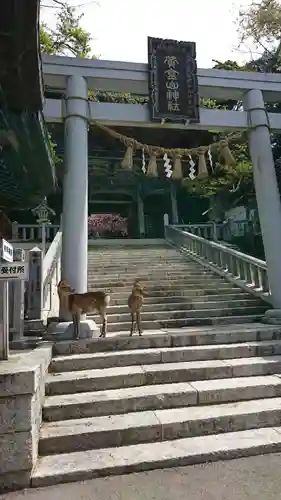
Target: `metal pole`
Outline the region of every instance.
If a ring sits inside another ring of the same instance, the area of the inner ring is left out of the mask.
[[[0,360],[8,360],[9,354],[9,301],[8,292],[9,294],[8,280],[0,281]]]

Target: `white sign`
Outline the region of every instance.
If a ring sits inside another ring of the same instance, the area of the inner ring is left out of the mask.
[[[2,256],[1,254],[2,259],[8,262],[13,262],[13,247],[9,242],[2,238]]]
[[[28,280],[28,264],[26,263],[16,263],[10,264],[11,263],[7,264],[1,265],[0,270],[0,280],[12,280],[17,279],[24,280]]]

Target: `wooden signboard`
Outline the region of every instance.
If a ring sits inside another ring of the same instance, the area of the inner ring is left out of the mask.
[[[149,97],[151,117],[151,121],[157,121],[199,123],[199,102],[197,73],[196,52],[196,46],[194,42],[183,42],[172,40],[167,40],[148,37],[148,44],[149,91]]]

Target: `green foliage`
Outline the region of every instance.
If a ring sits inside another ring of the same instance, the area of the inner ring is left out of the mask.
[[[277,0],[262,0],[259,2],[252,0],[251,4],[245,7],[240,9],[237,21],[240,38],[240,43],[254,42],[255,45],[263,51],[271,51],[276,48],[281,39],[281,3]]]
[[[48,27],[45,23],[41,23],[40,28],[40,47],[42,53],[58,55],[69,55],[84,58],[91,57],[91,35],[81,27],[81,20],[84,14],[78,14],[76,8],[68,4],[67,1],[59,2],[59,8],[54,12],[56,17],[56,26],[55,30]]]
[[[206,178],[192,180],[186,179],[183,181],[184,185],[188,192],[204,197],[209,198],[215,196],[224,197],[224,203],[230,205],[238,198],[242,196],[247,198],[247,196],[251,194],[253,189],[252,166],[249,161],[242,162],[237,163],[235,166],[226,168],[218,164],[217,165],[214,172]]]
[[[53,140],[51,135],[49,131],[48,134],[48,138],[51,155],[53,160],[56,166],[57,165],[60,163],[62,163],[62,158],[61,158],[57,155],[56,150],[57,145]]]
[[[115,103],[138,104],[144,104],[148,102],[148,97],[137,96],[130,93],[123,93],[113,92],[96,89],[90,89],[88,95],[90,101],[95,102],[110,102]]]
[[[67,1],[55,1],[55,3],[58,8],[54,10],[54,14],[56,17],[56,27],[54,31],[44,23],[41,23],[40,28],[40,48],[42,53],[53,55],[69,55],[82,58],[91,57],[91,35],[81,27],[81,20],[84,14],[78,14],[76,8],[69,5]],[[56,155],[56,145],[53,141],[50,133],[48,133],[49,144],[52,157],[55,164],[57,165],[63,161]]]
[[[234,204],[236,200],[242,197],[247,201],[248,197],[252,196],[253,188],[252,166],[250,160],[248,151],[247,138],[246,133],[235,143],[230,146],[236,160],[236,165],[232,167],[225,167],[221,162],[219,157],[213,154],[213,162],[215,166],[214,170],[208,177],[192,181],[188,178],[183,181],[184,186],[188,192],[207,198],[220,198],[220,202],[224,205],[225,209],[229,208]],[[224,102],[218,102],[212,99],[202,99],[203,106],[212,109],[232,109],[236,103],[232,101]],[[214,69],[227,70],[246,70],[243,66],[238,65],[236,61],[227,60],[225,63],[217,61],[213,61],[216,63]],[[213,140],[218,140],[227,134],[224,134],[213,131],[217,137]]]
[[[236,61],[228,60],[224,62],[221,62],[217,60],[213,60],[214,64],[215,62],[214,69],[222,70],[237,71],[245,71],[245,66],[243,66],[239,65]]]

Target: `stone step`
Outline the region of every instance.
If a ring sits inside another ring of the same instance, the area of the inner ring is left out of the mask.
[[[132,283],[138,278],[144,282],[158,280],[161,278],[170,279],[168,278],[177,279],[182,277],[185,275],[190,278],[191,277],[195,279],[202,276],[207,277],[217,277],[217,275],[210,271],[204,271],[204,268],[200,273],[200,270],[192,271],[187,271],[185,268],[177,270],[167,270],[163,269],[157,271],[149,269],[149,276],[146,269],[142,268],[142,270],[136,273],[133,273],[128,270],[119,270],[114,273],[98,272],[93,271],[89,270],[88,275],[88,281],[91,282],[102,280],[104,279],[109,280],[123,279],[127,282]]]
[[[144,307],[150,306],[155,307],[156,304],[160,305],[169,305],[182,302],[186,304],[196,303],[205,304],[216,301],[222,302],[228,300],[226,301],[231,301],[252,300],[252,296],[238,289],[234,289],[237,293],[228,293],[226,298],[225,290],[223,295],[199,295],[191,296],[191,298],[186,298],[189,296],[174,296],[146,297]],[[125,296],[124,293],[124,298],[115,298],[111,297],[111,301],[110,302],[111,306],[125,306],[127,309],[127,300],[124,300]],[[128,299],[127,295],[125,299]],[[113,296],[116,297],[116,295]]]
[[[43,417],[45,421],[57,421],[82,418],[123,414],[142,411],[177,408],[201,404],[205,405],[209,404],[234,402],[246,400],[281,397],[281,379],[274,375],[265,375],[263,376],[255,376],[199,381],[163,384],[147,385],[106,390],[55,395],[46,397],[43,409]]]
[[[144,256],[145,257],[149,255],[154,256],[160,255],[161,256],[167,255],[172,257],[179,255],[178,251],[174,248],[166,246],[158,247],[158,248],[154,247],[138,248],[131,248],[125,249],[127,248],[111,249],[103,249],[103,251],[97,252],[90,249],[88,254],[89,258],[105,259],[108,257],[120,257],[127,256],[130,258],[136,258]]]
[[[183,263],[177,265],[145,263],[139,266],[131,266],[129,265],[125,266],[119,265],[113,268],[107,268],[101,265],[96,266],[88,265],[89,274],[94,277],[96,273],[100,275],[103,274],[107,275],[126,274],[136,276],[144,273],[144,269],[148,269],[151,274],[172,273],[178,273],[180,272],[188,274],[200,274],[202,269],[203,272],[207,272],[212,273],[212,271],[208,271],[204,268],[200,269],[198,266],[197,268],[189,266]]]
[[[99,255],[101,256],[121,253],[122,254],[134,254],[138,255],[141,253],[149,254],[150,253],[175,253],[176,251],[174,247],[168,246],[163,240],[163,244],[153,245],[140,245],[136,246],[130,245],[132,246],[122,245],[114,246],[116,247],[110,246],[106,247],[104,244],[102,248],[96,248],[89,246],[89,255]]]
[[[236,324],[232,325],[200,326],[188,328],[161,330],[153,330],[140,337],[136,336],[131,337],[127,334],[110,334],[104,339],[97,338],[60,341],[55,341],[53,347],[54,355],[67,355],[84,353],[111,352],[140,349],[163,348],[192,346],[200,346],[222,344],[243,343],[248,342],[281,340],[281,326],[265,325],[260,323]]]
[[[205,270],[200,264],[189,262],[184,259],[175,262],[163,261],[159,259],[149,259],[148,263],[151,270],[156,272],[164,270],[174,271],[181,270],[188,270],[188,272],[200,272],[200,268],[201,269]],[[94,263],[88,262],[89,269],[98,270],[102,268],[107,272],[112,273],[118,272],[120,268],[123,270],[127,270],[131,273],[134,273],[139,270],[140,272],[143,271],[144,266],[143,263],[134,263],[126,261],[122,263],[117,262],[117,260],[115,264],[111,261],[106,265],[95,265]]]
[[[273,356],[265,358],[261,357],[244,358],[221,360],[211,360],[143,365],[108,368],[100,369],[58,373],[52,373],[48,375],[46,385],[46,394],[51,395],[105,390],[110,389],[117,389],[123,387],[129,387],[195,381],[209,379],[216,379],[232,377],[247,377],[259,375],[267,375],[281,372],[281,356]]]
[[[51,372],[65,372],[109,368],[113,366],[130,366],[142,364],[170,363],[195,361],[255,357],[277,355],[281,355],[281,340],[273,340],[271,341],[266,341],[211,345],[178,347],[137,349],[112,352],[80,353],[80,354],[64,356],[58,356],[53,359],[49,368]]]
[[[160,298],[167,299],[175,297],[196,297],[200,296],[204,297],[207,296],[218,295],[222,296],[228,294],[236,294],[241,293],[246,294],[242,290],[229,284],[223,284],[223,283],[216,287],[212,286],[207,286],[203,288],[199,288],[195,285],[191,286],[178,286],[180,287],[173,286],[173,288],[159,290],[149,291],[149,296],[145,296],[145,301],[150,300],[156,298]],[[126,287],[121,287],[111,292],[111,296],[112,300],[121,300],[125,299],[125,303],[127,303],[128,297],[131,292],[131,287],[125,288]],[[89,290],[96,290],[96,288],[88,287]],[[248,298],[252,295],[247,294]]]
[[[64,482],[78,481],[94,478],[140,471],[179,466],[250,456],[281,451],[281,427],[269,427],[207,436],[191,437],[155,443],[149,443],[87,451],[41,457],[37,466],[33,472],[31,483],[33,487],[39,487],[57,484]]]
[[[145,332],[150,330],[163,329],[190,327],[212,325],[231,325],[236,324],[258,322],[262,320],[264,314],[246,314],[238,316],[230,315],[226,316],[214,316],[210,317],[208,310],[208,317],[198,317],[158,320],[142,321],[142,327]],[[108,323],[107,331],[114,333],[126,332],[129,334],[131,327],[131,321],[129,322],[112,322]]]
[[[132,445],[141,443],[167,441],[181,438],[215,434],[252,429],[263,427],[271,427],[280,425],[281,415],[281,398],[271,398],[216,405],[187,407],[149,411],[145,411],[123,414],[98,417],[83,418],[46,423],[41,428],[39,444],[39,455],[46,455],[68,453],[103,448]]]
[[[88,260],[88,264],[91,266],[101,266],[108,267],[116,265],[120,263],[120,265],[139,265],[155,263],[168,263],[166,264],[182,263],[186,262],[186,264],[193,268],[194,264],[194,261],[185,256],[178,253],[179,254],[168,255],[164,255],[160,254],[156,255],[152,254],[140,255],[133,256],[127,255],[117,256],[113,255],[109,255],[101,259],[97,259],[89,257]],[[198,265],[196,262],[195,266]]]
[[[159,273],[159,275],[151,274],[149,270],[147,270],[146,277],[141,276],[140,273],[129,276],[126,272],[122,273],[117,273],[108,277],[105,273],[101,274],[88,274],[88,286],[105,286],[109,283],[116,283],[116,286],[128,286],[132,287],[136,279],[140,280],[145,287],[148,285],[160,284],[168,282],[180,282],[192,283],[205,280],[209,281],[212,280],[220,280],[224,282],[224,278],[209,273],[205,274],[201,273],[191,274],[181,270],[178,274],[174,273]]]
[[[258,300],[254,297],[248,296],[248,299],[239,300],[203,301],[195,300],[191,299],[190,301],[175,302],[157,303],[159,302],[149,303],[143,303],[142,312],[167,311],[191,310],[206,309],[217,309],[222,308],[224,309],[241,307],[246,308],[244,307],[264,306],[267,310],[269,306],[265,306],[263,302]],[[119,314],[128,312],[128,304],[123,304],[121,305],[111,305],[107,310],[107,314]]]
[[[183,258],[177,260],[171,261],[167,259],[166,260],[156,257],[155,259],[149,258],[146,260],[138,262],[135,262],[127,260],[122,261],[119,259],[115,261],[111,258],[108,263],[96,262],[88,262],[88,267],[93,273],[95,270],[99,271],[102,269],[109,273],[113,273],[118,272],[119,269],[128,271],[132,273],[138,271],[142,271],[145,267],[149,267],[149,269],[157,271],[158,270],[171,270],[171,271],[179,269],[186,270],[189,272],[200,272],[200,268],[203,268],[199,264],[192,262],[188,261]]]
[[[170,286],[163,286],[145,287],[145,296],[152,297],[160,295],[161,296],[170,296],[179,295],[192,292],[196,294],[196,290],[200,292],[202,295],[209,294],[219,294],[224,293],[225,290],[230,290],[235,292],[239,289],[236,287],[231,287],[231,284],[224,282],[213,283],[200,284],[196,283],[190,284],[179,284],[175,283]],[[131,294],[132,287],[122,286],[116,288],[107,286],[104,289],[112,288],[111,296],[116,297],[120,294],[129,296],[130,292]],[[91,287],[89,286],[88,290],[102,290],[103,287]]]
[[[205,289],[205,286],[228,285],[229,287],[229,283],[222,278],[218,276],[213,277],[211,276],[206,277],[202,276],[195,278],[190,277],[186,276],[176,277],[177,278],[171,277],[164,277],[158,280],[150,280],[144,285],[146,293],[149,293],[150,290],[154,290],[176,288],[184,287],[189,286],[203,286]],[[131,290],[134,280],[130,281],[116,278],[113,281],[105,279],[95,280],[88,280],[88,288],[106,288],[110,287],[115,288],[123,288],[127,290]]]
[[[263,314],[268,309],[268,305],[258,303],[253,306],[246,306],[223,308],[214,309],[209,308],[199,309],[190,309],[186,310],[182,309],[176,310],[174,309],[170,310],[142,311],[141,317],[143,322],[150,321],[163,321],[173,319],[198,318],[209,319],[213,317],[228,316],[237,316],[245,314],[246,315]],[[120,322],[122,324],[131,321],[131,316],[127,307],[127,312],[118,314],[110,313],[107,316],[108,324]],[[96,322],[99,323],[100,319],[98,315],[89,315],[88,318],[95,318]]]

